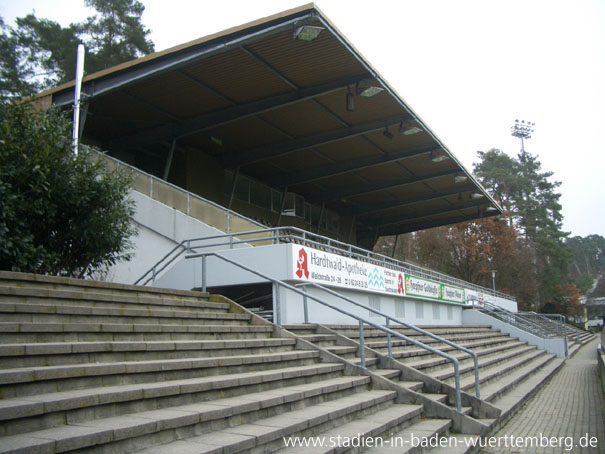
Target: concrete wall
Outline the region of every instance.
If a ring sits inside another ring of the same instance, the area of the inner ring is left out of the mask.
[[[379,311],[408,323],[421,326],[426,325],[462,325],[462,309],[460,305],[425,301],[396,296],[383,295],[344,289],[337,289],[338,293],[368,307]],[[308,306],[309,322],[329,324],[358,324],[355,319],[312,300],[308,298]],[[282,323],[304,323],[304,310],[303,297],[287,290],[282,290],[281,297],[282,309],[281,313]],[[346,301],[327,293],[320,289],[309,287],[308,293],[321,299],[348,312],[381,324],[385,323],[384,319],[368,309],[357,307]]]
[[[462,315],[462,325],[488,325],[495,329],[499,330],[504,333],[550,353],[556,354],[558,358],[566,358],[567,354],[566,342],[564,338],[546,339],[539,337],[490,316],[475,309],[466,309]]]
[[[134,257],[128,262],[120,262],[111,269],[106,277],[106,281],[120,283],[131,284],[183,240],[199,237],[219,235],[223,232],[181,212],[177,209],[170,207],[136,191],[131,191],[128,197],[136,203],[136,212],[134,218],[139,230],[138,235],[133,239],[134,247]]]

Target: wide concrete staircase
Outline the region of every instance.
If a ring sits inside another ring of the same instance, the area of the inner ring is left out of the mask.
[[[568,340],[568,348],[570,357],[574,355],[581,347],[589,342],[595,338],[595,334],[583,330],[576,327],[570,324],[566,324],[565,327]]]
[[[308,451],[307,447],[285,448],[284,437],[322,436],[363,437],[403,433],[421,435],[447,434],[453,422],[446,418],[427,418],[429,410],[386,380],[371,374],[271,324],[223,298],[200,293],[145,288],[4,272],[0,272],[0,453],[204,453],[223,454],[243,452]],[[312,452],[334,452],[333,447],[315,447]],[[397,452],[420,452],[407,445]]]
[[[522,402],[536,391],[563,364],[563,360],[491,328],[487,326],[436,326],[422,328],[473,351],[478,355],[481,393],[481,404],[473,398],[475,386],[474,361],[470,355],[412,330],[401,327],[391,327],[396,331],[455,357],[459,360],[461,388],[467,393],[463,397],[464,413],[471,419],[484,426],[480,433],[484,435],[491,432],[511,417]],[[366,364],[372,370],[402,387],[453,408],[455,404],[453,388],[455,378],[453,364],[444,358],[403,340],[392,338],[392,360],[388,356],[388,343],[386,333],[366,325],[364,332]],[[354,326],[290,325],[288,329],[334,353],[358,365],[360,360],[359,328]],[[495,417],[493,407],[502,411]]]

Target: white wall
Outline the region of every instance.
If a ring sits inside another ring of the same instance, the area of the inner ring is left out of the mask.
[[[338,293],[368,307],[370,307],[388,315],[418,326],[437,325],[461,325],[463,306],[454,304],[424,301],[403,297],[376,294],[360,291],[341,289],[337,289]],[[328,324],[354,324],[359,323],[355,319],[312,300],[308,297],[308,306],[309,322]],[[309,287],[308,293],[350,313],[380,324],[385,324],[384,318],[377,316],[368,309],[358,307],[342,299],[327,293],[320,289]],[[303,297],[287,290],[282,290],[281,297],[282,309],[281,313],[282,323],[304,323],[304,310]]]
[[[463,325],[487,325],[502,332],[538,348],[554,354],[560,358],[566,358],[567,352],[567,344],[565,338],[555,338],[545,339],[537,336],[490,316],[475,309],[464,310],[463,317]]]
[[[173,208],[167,206],[136,191],[131,191],[128,197],[136,203],[136,210],[134,218],[139,230],[138,235],[133,239],[134,247],[134,256],[130,261],[117,263],[109,272],[106,279],[111,282],[131,284],[156,263],[167,253],[183,240],[200,237],[219,235],[223,233],[217,229],[207,225]]]

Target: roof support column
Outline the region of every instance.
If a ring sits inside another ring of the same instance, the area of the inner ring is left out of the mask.
[[[170,171],[173,158],[176,145],[176,137],[172,142],[168,155],[165,166],[163,174],[163,180],[167,181],[168,176]]]
[[[278,227],[280,226],[282,215],[283,212],[285,207],[286,199],[288,192],[288,187],[285,187],[283,192],[283,196],[282,201],[278,215],[275,226]]]
[[[391,258],[394,258],[395,253],[398,242],[398,239],[399,235],[395,235],[395,238],[392,251]]]
[[[237,167],[234,176],[231,191],[227,208],[229,209],[227,210],[231,210],[234,197],[234,195],[238,180],[240,171],[240,167]]]
[[[319,234],[320,232],[321,221],[322,221],[324,215],[325,207],[325,203],[322,203],[321,207],[320,214],[317,225],[317,229],[316,233]]]

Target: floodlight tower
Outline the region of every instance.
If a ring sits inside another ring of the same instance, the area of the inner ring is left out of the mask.
[[[526,123],[523,119],[520,123],[517,118],[514,125],[511,128],[511,135],[520,138],[521,142],[521,151],[523,155],[525,153],[524,144],[524,139],[529,139],[534,130],[535,123],[529,122]]]

